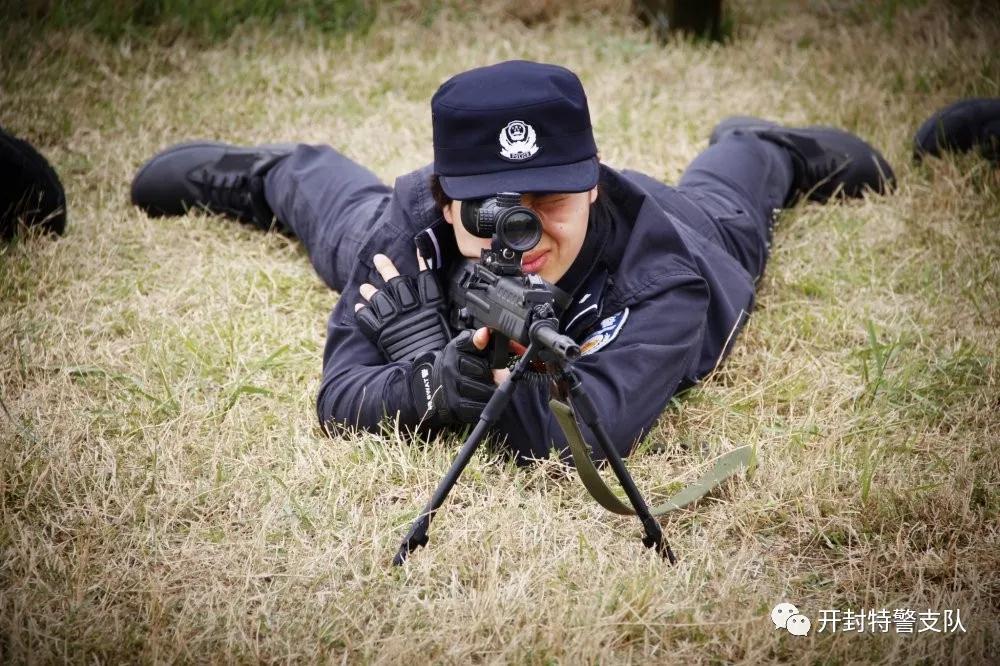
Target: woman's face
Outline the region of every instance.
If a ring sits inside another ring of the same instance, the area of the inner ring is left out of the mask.
[[[564,276],[580,252],[587,232],[590,206],[597,198],[597,187],[589,191],[577,193],[529,194],[522,195],[522,205],[532,209],[541,219],[543,232],[539,243],[522,257],[522,270],[526,273],[534,273],[553,284]],[[460,222],[460,201],[453,201],[443,212],[445,219],[454,229],[458,247],[464,257],[479,260],[481,249],[488,249],[491,243],[490,239],[479,238],[471,234]]]

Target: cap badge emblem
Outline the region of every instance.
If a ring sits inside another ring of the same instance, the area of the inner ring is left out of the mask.
[[[512,120],[501,131],[499,135],[499,142],[501,146],[500,156],[510,161],[523,161],[534,157],[540,148],[536,145],[536,132],[530,124],[520,120]]]

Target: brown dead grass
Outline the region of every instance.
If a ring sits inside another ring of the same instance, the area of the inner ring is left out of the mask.
[[[737,4],[735,40],[723,47],[680,42],[663,48],[615,11],[556,12],[526,26],[500,2],[476,18],[453,11],[388,15],[365,37],[334,39],[302,29],[245,29],[218,45],[105,43],[82,31],[46,32],[6,56],[0,80],[0,124],[36,142],[63,175],[70,202],[69,234],[58,240],[27,238],[0,253],[0,661],[121,661],[736,662],[987,662],[998,658],[1000,458],[997,451],[1000,198],[997,171],[971,155],[914,167],[908,159],[911,132],[930,111],[961,96],[1000,95],[997,14],[960,3]],[[666,449],[629,460],[641,486],[656,495],[696,473],[704,457],[746,442],[758,448],[759,467],[663,525],[682,560],[672,569],[640,548],[636,523],[606,514],[550,463],[522,470],[485,457],[475,459],[432,529],[431,542],[401,572],[388,566],[400,538],[454,454],[456,439],[417,446],[388,435],[326,440],[313,422],[325,318],[337,296],[323,289],[295,244],[204,216],[152,221],[128,205],[127,185],[139,163],[166,144],[198,136],[247,143],[293,140],[330,143],[390,179],[430,160],[429,96],[455,71],[512,57],[561,62],[579,73],[587,88],[604,161],[673,181],[703,145],[713,124],[732,113],[845,126],[883,148],[901,181],[897,194],[831,206],[806,206],[784,213],[755,314],[725,366],[669,409],[649,440]],[[820,608],[961,609],[967,634],[903,636],[816,633]],[[815,622],[807,639],[774,630],[767,613],[778,601],[792,601]]]

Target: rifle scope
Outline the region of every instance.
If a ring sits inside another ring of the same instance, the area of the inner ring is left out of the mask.
[[[495,238],[505,247],[519,253],[527,252],[540,241],[542,233],[542,224],[536,213],[530,209],[521,205],[520,193],[504,193],[478,200],[463,201],[461,205],[461,217],[463,225],[470,233],[479,238]]]

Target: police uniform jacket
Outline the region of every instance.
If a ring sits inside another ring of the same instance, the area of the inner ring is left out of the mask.
[[[584,353],[574,365],[618,451],[626,456],[654,424],[671,397],[711,371],[723,357],[754,302],[754,280],[739,261],[709,233],[711,209],[692,200],[689,195],[635,171],[617,171],[602,164],[599,185],[608,204],[600,217],[592,213],[584,251],[558,286],[571,293],[572,302],[560,315],[561,330],[581,343]],[[430,166],[398,178],[391,196],[368,231],[358,263],[329,320],[322,381],[317,400],[319,421],[326,427],[345,426],[377,431],[384,418],[398,418],[403,426],[416,426],[421,419],[410,393],[409,363],[388,362],[357,326],[353,305],[362,301],[359,290],[362,283],[382,284],[371,258],[378,253],[388,255],[402,274],[417,274],[415,245],[430,249],[431,267],[442,272],[442,284],[448,285],[447,273],[459,259],[452,230],[435,204],[430,191]],[[494,429],[521,460],[547,456],[552,449],[565,453],[566,441],[549,409],[547,384],[523,382]],[[587,441],[595,441],[584,425]]]

